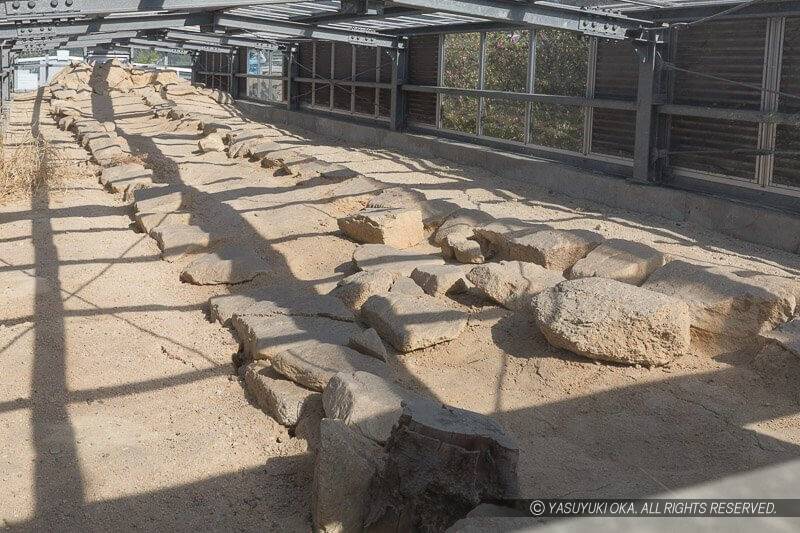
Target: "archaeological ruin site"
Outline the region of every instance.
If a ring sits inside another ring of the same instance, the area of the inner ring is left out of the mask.
[[[538,532],[800,531],[800,2],[792,0],[261,0],[0,0],[0,531]]]

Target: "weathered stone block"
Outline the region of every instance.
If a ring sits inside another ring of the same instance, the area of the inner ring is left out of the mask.
[[[424,240],[424,230],[420,211],[415,209],[367,209],[353,215],[338,219],[339,228],[349,237],[358,242],[364,243],[383,244],[402,249],[414,246]]]
[[[617,281],[601,278],[586,278],[564,282],[539,294],[536,300],[535,313],[538,326],[549,342],[555,346],[595,359],[606,360],[620,363],[653,366],[667,364],[676,357],[687,353],[690,345],[690,317],[688,305],[678,299]]]
[[[364,371],[383,376],[388,376],[389,370],[385,363],[374,358],[340,345],[310,341],[279,353],[272,359],[272,365],[275,371],[295,382],[312,390],[322,391],[334,375],[340,372]]]
[[[585,257],[579,260],[573,265],[568,274],[569,279],[575,279],[589,277],[601,277],[615,280],[635,285],[641,285],[649,276],[654,271],[666,263],[666,256],[661,252],[645,244],[619,239],[609,239],[602,243]]]
[[[515,261],[503,261],[499,263],[490,263],[475,267],[466,275],[467,279],[486,297],[511,310],[526,312],[532,310],[536,295],[543,291],[564,281],[564,277],[556,271],[546,269],[538,264]]]
[[[401,352],[405,353],[455,339],[461,334],[467,323],[467,315],[462,311],[445,306],[440,300],[427,296],[418,297],[391,293],[384,295],[376,295],[369,298],[362,308],[362,318],[378,331],[380,335]]]
[[[295,426],[301,418],[302,411],[314,401],[320,401],[320,394],[298,386],[294,383],[283,379],[264,361],[249,363],[244,373],[244,379],[248,390],[256,400],[259,406],[270,416],[282,425],[289,427]]]

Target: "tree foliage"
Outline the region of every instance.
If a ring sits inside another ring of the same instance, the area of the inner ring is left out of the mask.
[[[581,107],[519,102],[508,100],[486,98],[483,103],[483,135],[524,143],[525,137],[526,115],[530,112],[531,143],[551,147],[576,151],[581,148],[585,110]],[[579,34],[556,29],[538,29],[534,32],[535,44],[533,87],[535,93],[574,96],[584,96],[586,89],[588,62],[588,40]],[[528,92],[528,66],[532,32],[513,30],[486,32],[485,40],[484,89],[508,92]],[[479,88],[479,65],[481,33],[467,33],[445,35],[444,86],[472,89]],[[478,99],[474,97],[443,95],[441,100],[442,114],[442,126],[447,129],[468,133],[477,133]]]

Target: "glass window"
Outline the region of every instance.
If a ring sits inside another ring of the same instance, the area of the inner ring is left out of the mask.
[[[445,86],[472,89],[478,89],[479,73],[480,33],[467,33],[465,34],[445,34],[444,49],[444,60],[443,82]]]
[[[476,134],[477,132],[478,101],[477,97],[442,95],[441,100],[441,116],[442,128],[465,133]]]
[[[531,104],[531,129],[530,142],[536,145],[565,150],[578,151],[582,150],[582,144],[585,112],[583,107],[551,104],[535,102]]]
[[[279,51],[252,49],[248,49],[247,74],[255,76],[282,76],[284,67],[284,55]],[[265,101],[284,101],[284,85],[281,79],[271,79],[247,77],[247,97]]]
[[[588,66],[588,51],[589,43],[588,38],[578,33],[555,29],[538,29],[536,32],[535,93],[574,96],[584,96],[586,92],[586,86]]]
[[[530,43],[530,33],[526,31],[506,31],[504,32],[487,32],[486,37],[485,68],[484,77],[484,88],[488,90],[494,90],[510,92],[526,92],[528,65],[528,59]]]

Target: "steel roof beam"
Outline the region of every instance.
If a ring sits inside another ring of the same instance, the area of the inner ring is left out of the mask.
[[[142,17],[130,17],[99,19],[52,24],[0,25],[0,39],[45,38],[66,35],[84,35],[92,33],[137,30],[149,30],[162,29],[170,27],[188,26],[212,24],[214,15],[205,13],[191,13],[189,14],[169,14],[153,15]]]
[[[638,35],[642,28],[653,26],[649,21],[631,18],[621,14],[548,2],[536,2],[535,4],[503,2],[491,0],[393,0],[392,5],[431,12],[442,12],[476,17],[502,23],[559,28],[608,38],[623,39],[631,35]]]
[[[202,44],[184,43],[164,39],[140,38],[131,38],[126,40],[131,45],[139,47],[156,47],[160,46],[177,50],[202,51],[216,53],[229,53],[234,52],[232,48]]]
[[[368,22],[378,20],[394,17],[419,15],[422,11],[416,9],[396,8],[386,8],[382,14],[376,12],[363,15],[358,15],[335,13],[321,13],[316,15],[308,16],[299,15],[289,18],[293,21],[309,24],[328,24]]]
[[[134,13],[152,11],[209,11],[258,5],[283,4],[286,0],[54,0],[23,1],[13,0],[0,0],[0,20],[28,20],[62,18]]]
[[[166,38],[172,41],[183,41],[220,46],[239,47],[247,47],[277,50],[278,46],[274,41],[252,37],[247,37],[214,33],[196,32],[184,30],[168,30],[166,33]]]
[[[219,27],[269,33],[284,36],[288,39],[315,39],[350,43],[360,45],[393,48],[400,48],[404,46],[403,39],[396,36],[370,32],[356,32],[338,29],[307,25],[293,22],[268,20],[225,13],[215,15],[214,25]]]

